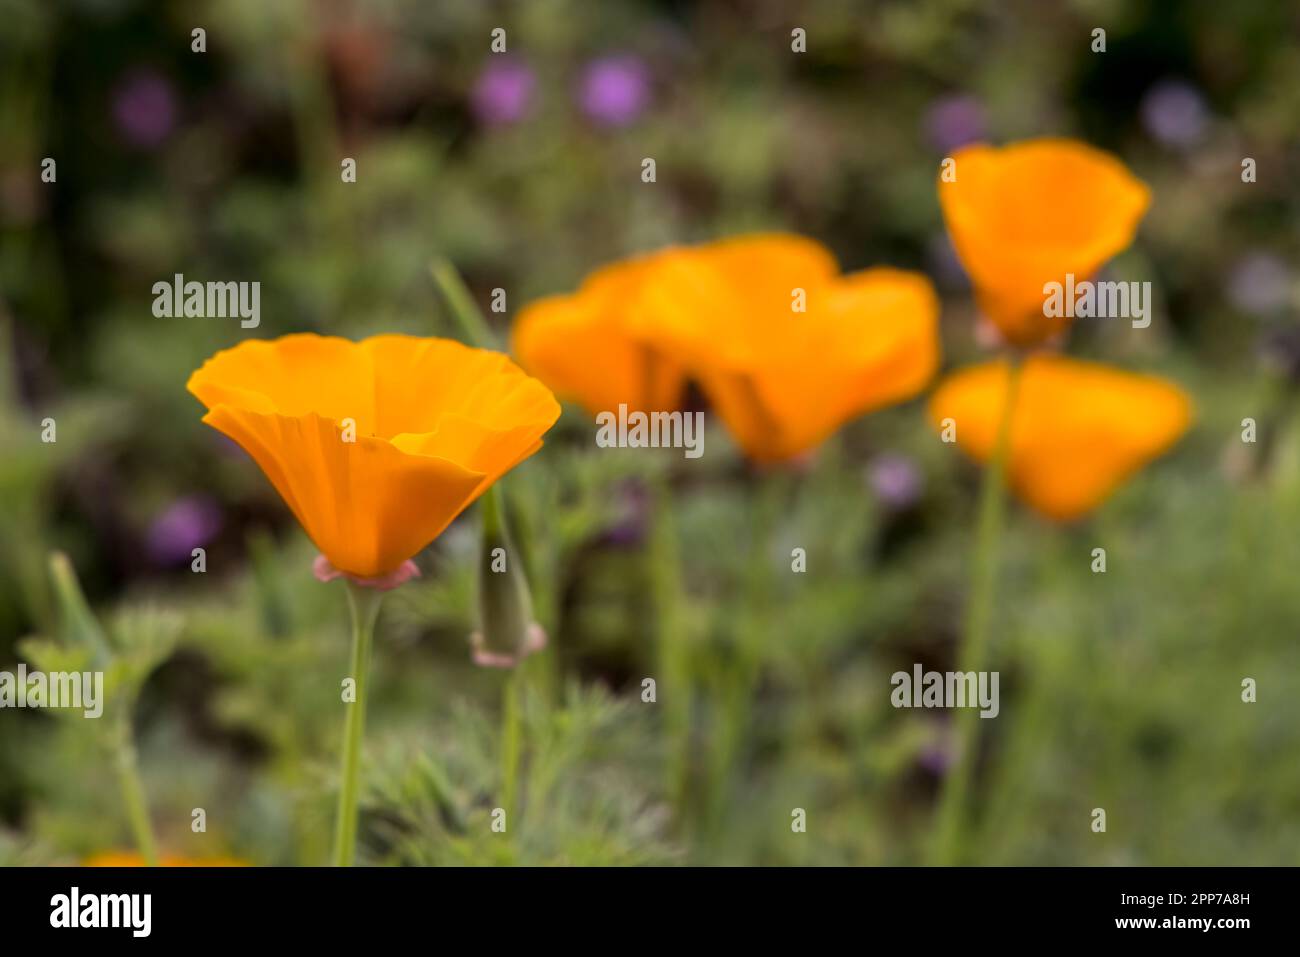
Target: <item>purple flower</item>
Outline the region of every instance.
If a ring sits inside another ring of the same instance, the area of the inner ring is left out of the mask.
[[[494,55],[477,79],[472,95],[473,112],[480,122],[490,126],[503,126],[517,122],[525,117],[531,104],[536,83],[535,75],[531,68],[523,62]]]
[[[933,776],[940,777],[946,774],[952,765],[954,756],[952,745],[945,731],[924,746],[918,756],[918,764]]]
[[[1293,279],[1286,263],[1272,253],[1252,252],[1237,260],[1231,270],[1227,286],[1227,299],[1239,310],[1258,316],[1266,316],[1279,311],[1288,304]]]
[[[1300,327],[1289,324],[1269,329],[1261,335],[1258,350],[1262,361],[1273,368],[1277,373],[1285,376],[1295,382],[1300,382]]]
[[[171,134],[176,120],[176,104],[172,87],[166,79],[152,70],[142,70],[131,74],[118,85],[113,97],[113,115],[119,131],[125,140],[135,147],[149,149],[157,147]]]
[[[619,489],[615,497],[618,503],[618,517],[614,523],[606,529],[602,537],[604,542],[615,547],[628,547],[638,545],[644,540],[649,522],[650,504],[650,496],[648,491],[641,483],[629,482]]]
[[[912,460],[900,454],[886,453],[875,458],[868,467],[868,478],[875,495],[888,510],[901,511],[915,504],[922,494],[924,483],[921,473]]]
[[[650,76],[646,65],[638,58],[627,54],[600,58],[589,63],[582,76],[579,92],[579,101],[583,111],[593,122],[610,126],[623,126],[634,122],[648,104],[650,96]]]
[[[193,548],[205,546],[220,530],[222,523],[221,512],[215,502],[206,496],[191,496],[177,500],[154,519],[148,531],[146,545],[149,556],[157,565],[172,565],[190,561]]]
[[[1153,138],[1166,146],[1178,148],[1192,146],[1201,139],[1208,123],[1208,113],[1203,99],[1197,90],[1188,84],[1180,81],[1163,81],[1151,87],[1144,96],[1140,108],[1143,125]]]
[[[979,100],[972,96],[963,94],[943,97],[935,101],[925,115],[925,128],[928,139],[938,150],[946,155],[962,146],[984,139],[986,135],[986,122],[984,110]]]

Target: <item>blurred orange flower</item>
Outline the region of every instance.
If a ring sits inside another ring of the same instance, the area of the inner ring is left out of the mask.
[[[1130,475],[1171,447],[1188,429],[1192,414],[1191,400],[1181,388],[1160,378],[1052,355],[1036,355],[1027,359],[1020,374],[1010,428],[1007,473],[1011,487],[1024,501],[1048,518],[1067,522],[1096,507]],[[953,419],[958,445],[984,463],[994,454],[1011,371],[1007,361],[1002,360],[962,369],[942,381],[931,398],[928,415],[941,431],[944,419]]]
[[[450,522],[498,478],[542,446],[541,436],[558,419],[559,407],[549,389],[523,373],[506,356],[443,339],[388,335],[357,341],[301,333],[269,341],[250,340],[216,354],[191,376],[186,387],[209,408],[203,420],[236,441],[254,458],[334,569],[359,578],[377,578],[395,570],[440,534]]]
[[[576,400],[593,416],[625,404],[634,412],[674,411],[681,401],[685,381],[680,365],[657,353],[635,330],[634,318],[642,303],[642,295],[654,274],[655,265],[672,251],[634,258],[604,267],[589,275],[575,293],[544,298],[525,307],[513,327],[511,349],[525,369],[541,378],[560,395]]]
[[[137,852],[125,851],[104,851],[91,856],[82,861],[82,866],[91,867],[146,867],[143,856]],[[239,859],[222,857],[218,858],[196,859],[170,855],[164,855],[159,858],[159,865],[165,867],[235,867],[248,866],[247,862]]]
[[[985,145],[970,146],[955,153],[955,180],[938,182],[941,207],[953,244],[975,287],[981,307],[1011,343],[1024,346],[1037,344],[1064,328],[1069,318],[1044,316],[1045,285],[1073,274],[1077,282],[1091,278],[1103,264],[1130,244],[1150,202],[1150,191],[1116,157],[1070,139],[1037,139],[996,148]]]
[[[939,360],[938,300],[929,281],[922,275],[883,267],[843,276],[830,252],[812,240],[782,233],[736,237],[664,256],[637,315],[641,334],[663,353],[679,358],[699,382],[734,438],[752,460],[762,463],[784,462],[817,445],[857,415],[915,396],[933,376]]]

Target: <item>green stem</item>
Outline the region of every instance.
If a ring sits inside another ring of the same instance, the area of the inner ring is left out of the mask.
[[[347,582],[347,590],[352,627],[351,675],[355,683],[355,698],[348,706],[345,722],[340,778],[340,786],[335,837],[334,866],[350,866],[354,863],[358,820],[359,770],[369,679],[369,669],[375,621],[383,593]]]
[[[157,856],[144,789],[140,780],[135,749],[129,719],[124,714],[120,720],[114,745],[114,758],[122,796],[137,847],[147,867],[157,866]]]
[[[145,792],[140,779],[131,721],[131,713],[138,688],[132,687],[124,696],[109,727],[107,742],[117,775],[124,804],[137,847],[147,866],[157,866],[157,857]],[[101,627],[88,606],[71,562],[64,553],[56,552],[49,555],[48,566],[59,614],[61,635],[69,644],[89,648],[93,667],[98,670],[106,670],[113,664],[114,656]]]
[[[61,612],[63,634],[70,643],[88,647],[91,651],[92,661],[97,668],[106,668],[112,660],[112,653],[104,634],[88,605],[79,584],[75,571],[66,555],[60,552],[55,552],[50,555],[48,563],[56,600]]]
[[[995,601],[1001,537],[1006,498],[1006,475],[1013,411],[1018,390],[1021,366],[1017,356],[1010,361],[1006,398],[1003,406],[993,455],[986,469],[981,489],[972,577],[962,640],[958,650],[958,671],[985,671],[988,652],[990,624]],[[961,863],[964,853],[966,805],[977,754],[980,718],[976,709],[966,708],[957,711],[955,718],[954,763],[946,778],[938,809],[933,858],[934,863],[951,865]]]
[[[757,485],[752,506],[750,558],[746,566],[743,607],[730,619],[734,626],[733,648],[735,659],[722,677],[722,688],[717,697],[721,704],[710,764],[709,797],[706,822],[712,833],[716,833],[725,815],[731,780],[742,758],[746,734],[752,732],[753,708],[767,648],[775,587],[772,562],[781,515],[789,504],[791,475],[785,468],[772,468],[756,476]]]
[[[1264,383],[1255,400],[1255,407],[1262,407],[1265,413],[1258,419],[1255,452],[1250,464],[1249,474],[1251,478],[1261,479],[1269,474],[1279,440],[1285,432],[1288,421],[1294,414],[1294,405],[1298,390],[1295,383],[1287,378],[1278,378]]]
[[[681,562],[674,516],[674,504],[668,477],[658,474],[652,490],[654,501],[649,553],[651,586],[654,598],[660,679],[657,693],[662,695],[668,752],[666,764],[666,786],[669,797],[680,813],[687,796],[690,768],[690,718],[693,693],[682,596]]]
[[[283,23],[280,41],[289,58],[288,71],[291,118],[294,128],[305,187],[308,215],[318,236],[332,236],[340,249],[353,251],[356,247],[347,211],[348,189],[340,179],[342,151],[327,67],[319,48],[307,33],[293,25],[306,22],[310,4],[301,1],[285,5],[286,12],[293,11]]]
[[[480,348],[495,348],[495,338],[484,316],[456,268],[446,259],[436,259],[430,266],[432,276],[440,292],[446,301],[452,316],[470,345]]]
[[[521,705],[522,677],[520,673],[525,663],[519,662],[507,675],[503,689],[501,746],[502,802],[510,820],[517,820],[516,810],[518,773],[521,750],[522,735],[520,709]]]

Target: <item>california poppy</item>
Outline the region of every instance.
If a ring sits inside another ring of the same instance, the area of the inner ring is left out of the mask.
[[[1024,346],[1041,342],[1059,331],[1070,320],[1063,316],[1050,318],[1044,315],[1045,286],[1073,274],[1077,281],[1089,279],[1104,263],[1132,243],[1138,223],[1150,205],[1150,190],[1115,157],[1074,140],[1049,138],[1019,142],[999,149],[982,144],[966,147],[953,155],[955,180],[947,181],[941,172],[938,188],[944,218],[955,248],[974,285],[980,306],[1010,342]]]
[[[813,240],[782,233],[739,237],[680,251],[662,260],[637,316],[642,332],[662,353],[679,358],[701,385],[734,438],[750,458],[763,464],[787,460],[818,445],[851,417],[915,396],[932,377],[938,362],[938,300],[929,281],[920,274],[882,267],[842,276],[831,253]]]
[[[257,462],[333,568],[357,579],[376,579],[393,572],[436,537],[494,481],[542,446],[541,435],[558,419],[559,407],[549,389],[524,373],[504,355],[444,339],[385,335],[358,341],[298,333],[270,341],[250,340],[216,354],[191,376],[186,387],[209,408],[203,420],[241,445]]]
[[[650,347],[635,320],[657,264],[669,253],[657,253],[618,262],[599,269],[586,278],[575,293],[544,298],[528,305],[521,313],[512,330],[512,350],[522,365],[561,395],[576,400],[592,415],[617,409],[620,404],[641,412],[671,411],[680,405],[685,381],[680,365]]]
[[[1008,484],[1025,502],[1049,518],[1065,521],[1081,516],[1097,506],[1130,475],[1171,447],[1187,430],[1192,414],[1191,400],[1181,388],[1163,379],[1054,355],[1040,354],[1028,358],[1019,374],[1007,448]],[[995,450],[1008,390],[1010,365],[1004,360],[962,369],[941,382],[931,399],[928,414],[938,429],[951,418],[959,446],[981,462],[987,461]]]

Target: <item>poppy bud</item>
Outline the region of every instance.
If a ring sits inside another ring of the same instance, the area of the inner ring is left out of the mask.
[[[498,487],[493,485],[483,496],[482,537],[479,595],[481,630],[471,635],[474,662],[482,666],[511,668],[528,655],[545,647],[547,635],[533,619],[529,588],[507,525],[502,497]]]

